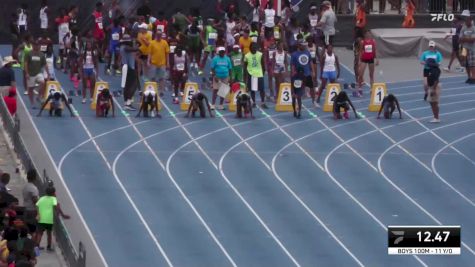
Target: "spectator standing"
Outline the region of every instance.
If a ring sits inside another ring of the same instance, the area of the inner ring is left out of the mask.
[[[230,81],[230,77],[232,73],[233,65],[232,67],[231,59],[225,54],[227,50],[223,47],[218,47],[218,56],[214,57],[211,64],[211,68],[213,79],[213,89],[212,102],[211,109],[214,109],[217,97],[218,90],[222,84],[228,85]],[[224,109],[223,105],[224,101],[224,97],[220,97],[220,104],[218,108],[220,110]]]
[[[256,92],[259,91],[261,99],[261,107],[265,109],[269,108],[265,103],[264,77],[265,67],[263,54],[257,50],[258,45],[256,43],[252,43],[249,51],[244,57],[245,80],[247,81],[247,87],[251,92],[251,97],[253,101],[253,107],[256,107]]]
[[[465,56],[467,69],[468,79],[465,83],[475,84],[475,27],[473,24],[472,18],[469,10],[464,10],[461,15],[465,19],[465,23],[462,27],[459,40],[463,48],[462,56]]]
[[[49,12],[47,0],[42,0],[39,14],[40,24],[40,28],[43,34],[48,32],[49,24],[49,17],[48,19]]]
[[[12,64],[16,63],[16,59],[15,61],[12,56],[8,56],[3,59],[3,65],[0,69],[0,94],[5,94],[11,87],[15,87],[16,85],[14,72],[12,68]]]
[[[14,116],[16,114],[17,108],[16,93],[16,89],[15,87],[11,87],[9,90],[8,95],[3,98],[9,112],[11,116]]]
[[[23,204],[25,208],[25,214],[24,219],[30,233],[36,233],[36,227],[37,223],[36,219],[37,215],[37,211],[36,204],[39,198],[39,193],[38,189],[35,184],[34,184],[37,178],[37,174],[35,170],[30,170],[27,174],[27,184],[23,188],[22,192],[23,198]]]
[[[150,47],[150,53],[148,57],[148,66],[150,66],[150,77],[149,75],[150,80],[159,82],[160,95],[162,95],[165,88],[165,81],[167,69],[169,69],[169,58],[170,48],[167,41],[162,38],[162,32],[158,31],[155,36],[155,40],[151,42]]]
[[[35,241],[38,246],[41,242],[42,236],[45,230],[47,233],[47,250],[52,252],[52,232],[54,224],[54,217],[55,213],[59,215],[65,219],[71,218],[63,212],[58,203],[55,194],[55,187],[47,187],[46,190],[46,195],[41,197],[37,202],[36,206],[38,210],[38,230],[35,237]]]
[[[323,13],[320,22],[318,22],[317,26],[321,26],[323,31],[323,42],[325,46],[331,44],[333,45],[333,40],[336,32],[335,27],[335,23],[337,20],[336,16],[334,12],[331,7],[331,3],[328,1],[323,1],[322,3],[322,7]]]

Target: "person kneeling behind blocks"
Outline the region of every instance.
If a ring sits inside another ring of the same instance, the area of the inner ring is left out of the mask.
[[[56,92],[58,91],[54,92],[50,92],[47,99],[46,100],[43,104],[37,116],[41,116],[42,112],[47,105],[50,104],[49,109],[49,115],[52,116],[61,117],[62,115],[62,107],[61,102],[65,103],[64,104],[68,109],[70,111],[71,117],[75,117],[68,102],[65,96],[62,92]]]
[[[112,117],[115,117],[115,110],[112,96],[109,91],[108,89],[104,89],[97,95],[96,116],[97,117],[107,117],[109,113],[110,109],[112,109]]]
[[[139,111],[136,117],[140,117],[142,110],[143,112],[143,116],[147,118],[150,117],[156,117],[161,118],[161,115],[159,114],[158,105],[158,99],[155,92],[153,91],[146,91],[143,96]],[[149,113],[150,111],[150,115],[149,117]]]
[[[251,97],[246,93],[241,93],[236,99],[236,118],[242,118],[244,112],[244,118],[247,118],[249,114],[251,118],[254,118],[253,114],[252,109]]]

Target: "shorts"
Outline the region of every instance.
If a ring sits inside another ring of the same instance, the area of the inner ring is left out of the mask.
[[[84,67],[83,72],[86,77],[90,77],[94,75],[95,74],[95,70],[93,68],[89,69],[91,68],[85,68]]]
[[[361,59],[361,62],[364,63],[370,64],[374,64],[374,58],[372,59]]]
[[[460,48],[459,40],[458,39],[456,40],[452,40],[452,51],[458,53]]]
[[[431,86],[433,87],[429,87],[428,96],[427,101],[430,103],[437,103],[439,102],[440,94],[440,85],[436,86],[438,87]]]
[[[345,103],[335,103],[334,106],[333,112],[336,113],[340,113],[340,112],[342,108],[346,111],[350,110],[349,109],[349,106],[347,102],[343,102]]]
[[[120,47],[119,43],[110,43],[108,49],[109,54],[112,55],[113,53],[117,53],[115,54],[119,53],[119,49]]]
[[[27,85],[29,88],[33,88],[38,83],[43,83],[45,82],[45,78],[43,74],[44,73],[40,73],[34,76],[30,76],[28,80],[27,81]]]
[[[467,49],[467,67],[475,67],[475,50],[471,49]]]
[[[424,68],[423,73],[423,77],[425,77],[425,78],[429,76],[429,69]]]
[[[262,77],[258,77],[258,82],[257,87],[258,85],[258,91],[264,91],[264,78]],[[252,80],[251,75],[248,75],[247,83],[246,85],[249,91],[252,91]]]
[[[322,75],[322,78],[326,79],[331,81],[336,80],[337,75],[336,71],[324,71]]]
[[[103,31],[94,31],[93,36],[96,41],[103,41],[105,38],[105,32]]]
[[[302,97],[303,96],[305,92],[305,88],[303,87],[299,87],[301,88],[294,88],[294,94],[299,97]]]
[[[149,77],[152,81],[153,79],[158,80],[162,80],[166,78],[166,67],[164,66],[159,67],[152,65],[151,66],[149,72]]]
[[[37,228],[38,226],[38,230],[43,231],[52,231],[53,227],[53,224],[38,223]]]
[[[243,72],[242,68],[233,68],[232,71],[231,76],[231,80],[238,81],[242,82],[243,80]]]

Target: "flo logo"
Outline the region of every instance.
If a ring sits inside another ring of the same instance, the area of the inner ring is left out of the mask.
[[[455,17],[454,14],[430,14],[432,23],[433,22],[436,21],[436,22],[443,21],[453,21]]]

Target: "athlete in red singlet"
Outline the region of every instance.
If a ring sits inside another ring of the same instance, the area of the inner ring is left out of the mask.
[[[376,57],[376,45],[374,39],[373,39],[369,30],[366,30],[364,38],[361,42],[360,47],[361,51],[360,53],[361,57],[360,59],[361,63],[360,65],[358,87],[359,85],[359,97],[362,93],[362,86],[366,65],[368,65],[369,69],[370,83],[370,87],[372,87],[374,80],[374,64],[378,65],[379,63]]]
[[[103,22],[103,16],[102,12],[103,6],[102,2],[97,2],[96,5],[96,9],[92,14],[94,21],[93,37],[98,45],[98,47],[100,59],[102,61],[106,47],[105,36],[105,34]]]

